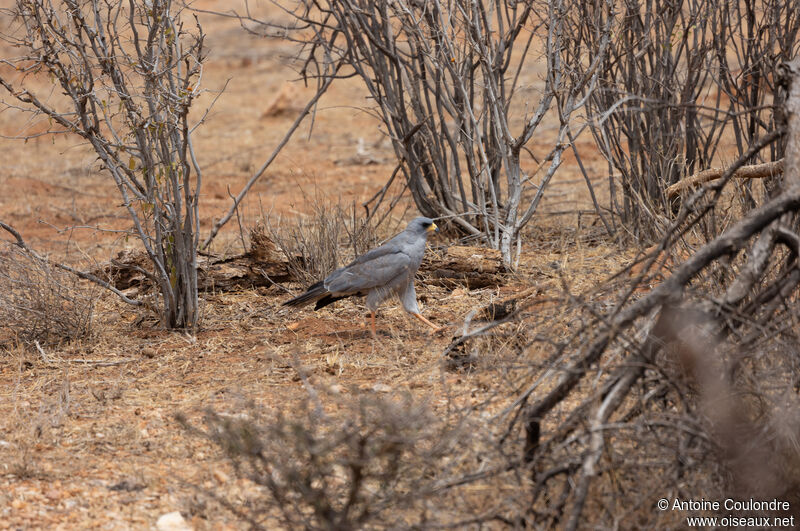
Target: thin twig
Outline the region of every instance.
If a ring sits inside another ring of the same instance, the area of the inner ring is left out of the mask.
[[[42,359],[45,363],[51,363],[51,361],[39,343],[38,340],[35,340],[34,343]]]

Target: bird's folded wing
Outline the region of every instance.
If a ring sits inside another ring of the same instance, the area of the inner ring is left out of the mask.
[[[366,252],[358,257],[347,267],[365,263],[376,259],[380,257],[399,253],[403,251],[402,245],[397,241],[398,237],[396,236],[389,240],[382,245]]]
[[[341,269],[325,281],[326,287],[331,293],[354,293],[380,287],[385,287],[400,276],[408,276],[411,262],[410,256],[396,248],[393,252],[385,253],[377,253],[370,258],[367,253],[351,264]]]

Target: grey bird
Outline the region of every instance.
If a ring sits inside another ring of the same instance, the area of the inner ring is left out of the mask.
[[[315,311],[340,299],[355,296],[366,296],[366,305],[370,312],[372,333],[375,337],[375,313],[380,304],[391,295],[397,295],[406,311],[433,329],[439,328],[420,314],[417,303],[414,284],[414,277],[421,263],[426,247],[427,238],[430,233],[439,231],[433,220],[425,217],[418,217],[411,221],[405,230],[392,238],[382,245],[365,253],[348,265],[334,271],[322,281],[310,286],[306,292],[284,303],[283,306],[302,307],[315,302]]]

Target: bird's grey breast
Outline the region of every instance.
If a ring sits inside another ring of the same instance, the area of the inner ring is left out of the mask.
[[[422,261],[426,248],[426,238],[423,236],[418,236],[410,239],[405,247],[406,254],[410,257],[410,268],[414,273],[418,269]]]

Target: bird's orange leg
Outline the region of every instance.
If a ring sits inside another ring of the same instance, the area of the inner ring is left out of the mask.
[[[440,331],[444,329],[444,327],[439,327],[430,321],[420,314],[418,313],[412,313],[412,315],[433,329],[434,333]]]
[[[376,330],[375,313],[376,312],[370,312],[371,325],[371,329],[373,338],[377,338]]]

